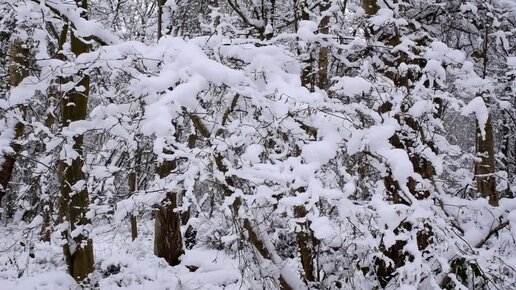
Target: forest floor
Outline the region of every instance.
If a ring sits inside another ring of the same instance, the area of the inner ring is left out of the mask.
[[[95,254],[95,274],[94,278],[98,283],[98,288],[103,290],[122,289],[170,290],[183,289],[246,289],[242,284],[242,276],[238,268],[238,261],[228,256],[222,251],[197,249],[187,250],[182,259],[181,264],[174,267],[169,266],[163,259],[156,257],[153,253],[153,221],[149,221],[139,225],[139,238],[131,242],[130,231],[126,226],[115,227],[111,226],[98,227],[93,234]],[[66,273],[61,247],[54,242],[46,243],[38,241],[37,231],[28,226],[10,226],[1,225],[0,230],[0,290],[65,290],[78,289],[77,283]]]

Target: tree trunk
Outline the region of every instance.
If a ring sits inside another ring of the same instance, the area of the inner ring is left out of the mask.
[[[432,162],[413,148],[419,143],[429,147],[436,153],[436,148],[425,139],[424,132],[419,120],[406,113],[410,107],[402,104],[402,112],[395,115],[396,120],[401,124],[406,124],[405,129],[397,131],[389,140],[393,147],[406,151],[413,166],[414,172],[419,174],[426,180],[433,180],[436,172]],[[405,248],[407,242],[403,240],[397,240],[390,247],[386,247],[382,239],[379,249],[381,253],[390,259],[393,263],[387,262],[381,258],[376,259],[375,263],[376,269],[376,275],[382,287],[386,287],[390,281],[396,274],[396,270],[405,265],[406,261],[414,257]],[[395,178],[390,168],[387,175],[383,178],[386,191],[386,200],[395,204],[404,204],[410,207],[410,201],[403,196],[401,186]],[[374,41],[382,41],[388,49],[401,43],[399,31],[387,33],[381,27],[377,28],[369,24],[365,29],[366,37]],[[412,74],[401,75],[397,72],[379,69],[386,77],[390,78],[397,87],[406,89],[410,93],[410,83],[417,81],[418,75]],[[433,231],[430,225],[425,223],[423,228],[418,229],[416,238],[419,251],[424,251],[432,242]],[[389,59],[387,54],[383,60],[388,67],[396,67],[403,62],[420,66],[424,65],[416,60],[409,60],[405,52],[395,52],[393,61]],[[430,190],[417,190],[417,181],[409,177],[406,185],[411,195],[420,200],[430,197]],[[362,6],[368,17],[376,15],[379,10],[378,0],[362,0]],[[411,222],[403,221],[392,231],[396,235],[412,230],[414,226]],[[379,107],[379,113],[386,113],[392,110],[393,104],[388,101]],[[437,98],[433,101],[438,111],[434,117],[438,117],[442,108],[441,100]]]
[[[322,43],[319,52],[319,62],[318,81],[318,85],[319,89],[324,90],[327,88],[328,82],[328,77],[329,55],[329,48],[326,43]],[[319,24],[319,33],[329,37],[329,27],[330,17],[326,15],[321,20]],[[321,13],[325,13],[330,7],[332,1],[328,0],[322,3],[320,9]]]
[[[46,199],[43,203],[42,211],[43,219],[40,235],[40,237],[41,241],[46,242],[50,242],[51,228],[51,224],[52,218],[51,214],[53,210],[53,205],[51,201],[47,200]]]
[[[40,234],[40,239],[45,242],[50,242],[51,231],[54,225],[52,215],[55,210],[59,210],[59,205],[55,203],[56,197],[49,188],[44,190],[46,191],[41,193],[42,197],[41,202],[41,212],[43,217],[43,221]],[[65,56],[60,53],[62,50],[67,38],[68,30],[68,25],[64,25],[60,34],[58,41],[58,46],[55,52],[55,57],[61,60],[66,60]],[[59,130],[59,124],[57,124],[57,119],[53,112],[48,112],[45,121],[45,126],[50,131]],[[55,107],[60,97],[59,95],[59,88],[53,85],[49,90],[50,102],[48,107]],[[42,152],[47,155],[47,147],[43,140],[41,146],[43,147]],[[59,162],[55,164],[59,167]],[[60,176],[57,176],[59,181]]]
[[[492,206],[498,206],[498,195],[496,191],[495,170],[494,143],[493,125],[492,127],[491,117],[489,117],[485,125],[485,136],[482,136],[478,122],[476,122],[476,154],[482,161],[475,163],[475,172],[477,184],[477,190],[481,196],[487,199]]]
[[[65,259],[70,275],[78,282],[84,284],[89,284],[89,276],[93,271],[94,260],[93,249],[93,242],[89,236],[91,229],[91,221],[87,216],[89,202],[89,198],[86,183],[86,178],[83,168],[84,164],[83,155],[83,135],[77,135],[73,137],[72,147],[79,155],[70,162],[66,160],[60,160],[61,188],[61,193],[59,205],[60,214],[60,218],[62,222],[68,223],[68,228],[63,233],[63,237],[68,241],[63,247]],[[61,103],[62,123],[62,127],[65,128],[72,122],[86,119],[87,112],[87,106],[90,84],[89,77],[85,75],[77,75],[82,79],[77,83],[77,87],[83,88],[79,91],[74,89],[66,93]],[[71,32],[70,40],[72,52],[77,56],[89,51],[88,44],[85,43]],[[78,7],[84,9],[83,14],[87,9],[87,0],[76,1]]]
[[[496,185],[495,174],[496,170],[495,166],[494,145],[494,138],[492,121],[490,115],[485,124],[485,136],[482,136],[480,127],[478,121],[476,121],[476,156],[482,159],[475,164],[475,172],[477,184],[477,190],[481,197],[488,199],[489,204],[493,206],[498,206],[499,197],[496,191]],[[488,58],[488,29],[486,26],[485,31],[483,49],[481,57],[483,62],[482,78],[486,79],[489,56]],[[489,106],[489,100],[484,97],[485,106]]]
[[[156,256],[164,258],[171,266],[178,265],[180,261],[180,256],[184,253],[181,233],[180,228],[181,223],[180,218],[180,213],[174,211],[177,206],[177,194],[172,192],[167,192],[165,198],[159,206],[155,214],[155,227],[154,252]],[[175,159],[174,161],[164,161],[158,165],[157,170],[160,178],[166,178],[177,166]]]
[[[313,53],[312,48],[308,48],[307,55],[308,56],[304,56],[303,63],[303,68],[301,74],[301,84],[305,87],[310,91],[314,91],[313,72]],[[306,10],[308,8],[308,4],[306,0],[301,0],[297,9],[296,15],[300,15],[300,20],[306,21],[310,20],[310,16]],[[298,27],[298,23],[299,19],[296,19],[296,27]],[[298,54],[301,55],[301,50],[298,49]]]
[[[135,193],[136,191],[136,181],[137,183],[136,176],[136,170],[137,169],[133,168],[131,173],[129,173],[128,177],[128,181],[129,191],[131,195]],[[138,236],[137,220],[136,216],[134,212],[134,206],[133,208],[133,212],[132,212],[130,217],[131,233],[132,240],[134,241]]]
[[[299,253],[304,274],[303,277],[306,284],[316,281],[314,260],[316,256],[315,246],[317,241],[313,236],[313,231],[309,228],[310,222],[306,221],[298,224],[301,230],[295,234]],[[315,51],[314,47],[309,47],[307,52],[308,56],[303,61],[304,66],[301,73],[301,84],[310,91],[314,91],[314,71],[313,64]],[[328,47],[321,45],[318,56],[319,58],[319,69],[317,73],[318,81],[318,85],[320,89],[325,89],[327,82],[328,58]],[[295,26],[298,27],[299,20],[310,21],[310,16],[308,12],[309,6],[308,1],[304,0],[298,3],[296,14],[302,18],[296,20]],[[324,16],[319,25],[319,32],[327,35],[329,31],[328,27],[329,21],[329,16]],[[296,218],[306,218],[307,210],[303,205],[294,206],[294,214]],[[320,11],[323,12],[329,9],[330,1],[322,1]],[[302,127],[308,135],[317,134],[312,132],[313,128],[300,123]],[[300,150],[297,145],[293,150],[293,156],[300,156]],[[295,194],[306,191],[306,187],[301,187],[294,191]],[[298,49],[299,56],[301,56],[301,50]]]
[[[511,185],[513,181],[512,174],[512,166],[510,161],[511,155],[510,147],[511,141],[511,129],[509,123],[511,121],[508,113],[504,113],[503,119],[502,130],[503,141],[501,147],[501,152],[503,155],[503,162],[504,168],[507,174],[506,186],[505,191],[505,198],[515,198],[511,190]]]
[[[10,145],[12,151],[4,154],[3,158],[0,158],[2,162],[0,165],[0,206],[3,197],[6,195],[9,182],[11,180],[16,161],[17,155],[21,149],[19,142],[24,133],[25,126],[23,122],[19,121],[14,126],[14,137]],[[15,40],[11,46],[9,51],[11,63],[8,69],[9,79],[9,83],[11,87],[15,87],[19,85],[25,77],[27,77],[29,73],[29,49],[25,48],[22,42]],[[20,115],[20,119],[25,117],[25,106],[19,105],[17,109]]]
[[[158,5],[157,9],[157,38],[158,40],[162,37],[163,33],[163,7],[166,1],[167,0],[157,0]]]
[[[218,15],[213,19],[213,24],[216,30],[220,23],[220,16]],[[215,9],[219,9],[219,0],[211,0],[211,7],[213,7]]]
[[[379,10],[379,6],[377,2],[377,0],[362,0],[361,3],[362,3],[362,7],[364,10],[366,15],[371,16],[375,15],[378,11]]]
[[[305,221],[297,224],[300,226],[300,231],[296,233],[296,238],[300,255],[301,263],[303,268],[304,276],[306,282],[313,282],[317,280],[315,275],[316,271],[314,263],[315,256],[315,252],[314,250],[317,243],[318,242],[313,235],[313,232],[310,228],[310,221]],[[307,212],[306,208],[303,206],[295,206],[294,213],[296,218],[306,218]]]
[[[180,257],[184,252],[181,231],[180,229],[181,223],[180,213],[174,211],[177,206],[177,193],[171,192],[167,192],[165,198],[159,206],[155,213],[155,227],[154,248],[154,252],[156,256],[164,258],[171,266],[178,265],[180,262]],[[166,178],[171,172],[177,168],[177,160],[166,160],[157,165],[156,170],[160,178]],[[162,37],[163,11],[165,0],[158,0],[158,40]]]

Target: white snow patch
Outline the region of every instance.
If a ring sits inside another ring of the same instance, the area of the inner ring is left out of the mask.
[[[485,139],[485,126],[488,120],[489,116],[489,111],[482,97],[476,97],[467,105],[462,109],[462,115],[466,116],[470,114],[474,113],[478,123],[481,133],[483,139]]]

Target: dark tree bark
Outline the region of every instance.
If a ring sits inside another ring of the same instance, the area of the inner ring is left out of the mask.
[[[5,154],[0,159],[1,162],[0,167],[0,207],[2,199],[7,193],[8,186],[13,174],[18,153],[20,152],[21,148],[20,140],[24,133],[25,126],[22,120],[21,120],[14,125],[14,137],[10,145],[12,151]],[[28,48],[24,47],[23,43],[15,39],[12,44],[9,51],[11,64],[10,64],[8,69],[9,79],[9,84],[11,87],[15,87],[19,85],[25,77],[29,76],[29,65],[30,53]],[[23,105],[19,105],[16,109],[21,113],[20,119],[24,118],[25,112],[25,108]]]
[[[318,81],[318,85],[319,89],[324,90],[327,88],[328,84],[329,55],[329,49],[327,44],[322,43],[319,50]],[[319,24],[319,33],[325,35],[329,35],[329,30],[330,16],[324,15]],[[321,5],[320,12],[324,13],[330,8],[331,2],[330,0],[325,0]]]
[[[505,197],[510,198],[515,198],[511,190],[511,184],[513,181],[513,169],[511,163],[511,156],[514,152],[511,153],[511,140],[513,136],[511,135],[512,131],[510,125],[516,125],[515,123],[509,123],[511,122],[509,113],[505,112],[503,117],[502,132],[503,139],[500,152],[504,155],[502,162],[503,161],[504,168],[507,173],[507,179],[506,183],[507,183],[505,190]]]
[[[486,198],[492,206],[498,206],[499,196],[496,190],[496,185],[495,174],[496,170],[495,166],[494,139],[493,127],[490,115],[485,124],[484,130],[485,132],[485,136],[481,136],[481,129],[477,120],[476,125],[476,136],[475,141],[476,154],[481,160],[475,164],[475,172],[477,184],[477,190],[482,198]],[[488,28],[485,29],[483,48],[481,55],[481,59],[483,63],[482,77],[485,79],[487,75],[488,58]],[[484,98],[485,105],[489,106],[489,99]]]
[[[50,238],[52,225],[52,214],[54,211],[54,202],[51,197],[49,192],[46,192],[46,196],[40,200],[41,206],[41,212],[43,219],[40,235],[40,239],[45,242],[50,242]],[[50,129],[51,129],[54,124],[55,120],[55,116],[51,113],[49,113],[45,121],[45,126]],[[43,152],[46,152],[46,144],[42,144]]]
[[[136,216],[134,212],[134,207],[130,217],[131,233],[132,240],[134,241],[138,236],[137,220]],[[137,176],[135,171],[135,167],[132,172],[129,173],[128,178],[128,182],[129,190],[130,194],[134,194],[136,192],[136,188],[137,180],[136,181]]]
[[[495,170],[494,141],[493,125],[492,127],[491,117],[489,117],[484,128],[485,136],[482,136],[478,122],[476,122],[476,154],[481,160],[475,164],[475,173],[477,184],[477,191],[479,192],[480,196],[486,198],[492,206],[498,206],[499,197],[496,191]]]
[[[69,273],[78,282],[86,285],[89,284],[89,276],[93,271],[94,260],[93,249],[93,243],[89,235],[89,231],[91,227],[91,221],[87,216],[89,202],[89,198],[86,183],[86,176],[83,170],[84,162],[83,158],[84,154],[83,149],[83,135],[77,135],[73,137],[73,148],[79,155],[69,163],[65,160],[60,160],[61,194],[59,203],[60,221],[68,223],[68,229],[62,233],[67,242],[63,247],[64,254]],[[66,93],[61,103],[62,127],[65,128],[72,122],[86,119],[90,83],[89,76],[80,74],[74,77],[81,78],[76,87],[81,87],[81,90],[73,89]],[[70,38],[71,50],[76,56],[89,52],[89,45],[75,35],[74,32],[70,32]],[[86,0],[76,0],[77,6],[83,9],[83,17],[87,18],[86,12],[88,7]],[[72,236],[72,232],[80,230],[80,232]]]
[[[313,232],[310,228],[310,221],[307,220],[303,222],[298,223],[300,227],[300,231],[296,234],[296,238],[300,255],[301,262],[304,274],[304,279],[308,282],[312,282],[316,281],[316,270],[314,262],[315,258],[315,248],[318,242],[318,240],[314,237]],[[306,218],[307,212],[305,206],[296,206],[294,209],[294,214],[296,218]]]
[[[169,264],[173,266],[180,263],[180,256],[184,253],[181,233],[180,228],[181,224],[179,212],[174,211],[177,206],[177,194],[173,192],[167,192],[165,198],[159,206],[155,214],[155,227],[154,250],[156,256],[164,258]],[[157,172],[160,178],[166,178],[172,171],[176,169],[177,165],[175,160],[171,161],[163,161],[157,168]]]
[[[163,10],[166,0],[157,0],[158,5],[157,10],[158,8],[157,15],[157,39],[159,40],[163,35]]]

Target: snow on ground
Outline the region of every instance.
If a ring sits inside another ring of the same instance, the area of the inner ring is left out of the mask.
[[[164,260],[153,255],[152,222],[147,222],[139,227],[141,237],[132,243],[127,227],[106,227],[98,229],[94,235],[94,241],[96,266],[94,279],[98,281],[99,288],[103,290],[120,289],[137,290],[214,289],[245,289],[241,283],[241,274],[238,268],[238,261],[230,257],[223,252],[214,250],[198,249],[187,250],[180,265],[171,268]],[[54,243],[50,244],[36,241],[35,236],[28,238],[26,232],[22,235],[20,229],[2,227],[0,229],[0,290],[67,290],[78,289],[77,283],[66,272],[62,258],[61,248]]]

